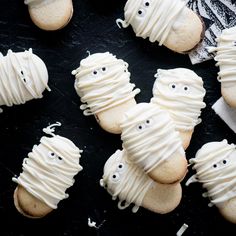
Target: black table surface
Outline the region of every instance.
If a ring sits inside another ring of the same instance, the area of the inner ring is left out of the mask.
[[[207,91],[205,99],[207,106],[202,113],[202,123],[196,127],[191,143],[186,153],[188,159],[193,158],[197,150],[204,144],[211,141],[220,141],[226,137],[232,143],[236,136],[211,108],[212,104],[220,97],[220,85],[216,79],[218,70],[213,60],[198,65],[192,66],[187,55],[181,55],[135,36],[131,28],[119,29],[114,21],[118,18],[123,16],[124,0],[74,0],[74,15],[69,25],[63,30],[56,32],[45,32],[39,29],[31,22],[27,8],[22,1],[1,0],[0,15],[0,51],[5,55],[8,49],[19,52],[30,48],[45,61],[49,72],[49,85],[53,92],[44,92],[44,98],[37,100],[33,100],[23,105],[11,107],[3,107],[4,111],[0,116],[0,236],[14,236],[53,235],[57,236],[94,235],[108,236],[153,235],[175,235],[184,222],[190,226],[183,235],[189,236],[196,235],[236,235],[236,226],[226,221],[218,212],[216,207],[210,208],[206,205],[210,202],[202,197],[203,189],[199,183],[185,188],[184,183],[194,172],[190,169],[182,185],[183,189],[183,195],[180,205],[171,213],[164,215],[156,214],[142,208],[135,214],[129,208],[125,210],[118,210],[116,201],[112,201],[111,196],[99,185],[99,181],[102,176],[104,164],[111,154],[121,147],[120,135],[110,134],[101,129],[93,117],[85,117],[79,107],[81,103],[74,89],[74,78],[70,72],[79,66],[80,60],[87,56],[87,50],[92,53],[109,51],[129,63],[129,70],[131,74],[131,79],[142,92],[136,97],[138,102],[148,102],[152,96],[152,89],[155,71],[159,68],[169,68],[184,67],[192,69],[203,78],[205,87]],[[68,191],[71,197],[60,202],[57,210],[42,219],[34,220],[26,218],[17,212],[13,203],[13,194],[16,184],[11,181],[12,177],[19,174],[22,169],[22,161],[44,134],[41,130],[48,125],[57,121],[61,122],[62,126],[55,132],[70,139],[79,147],[84,150],[81,160],[81,164],[84,169],[75,177],[76,182]],[[98,229],[88,227],[88,217],[102,226]]]

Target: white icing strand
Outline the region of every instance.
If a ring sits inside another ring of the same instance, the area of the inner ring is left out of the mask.
[[[42,98],[42,92],[46,87],[49,92],[50,90],[47,84],[48,80],[48,76],[46,67],[44,63],[37,56],[32,53],[32,49],[29,49],[29,51],[18,53],[14,53],[10,49],[5,57],[1,53],[0,58],[0,105],[11,106],[15,104],[23,104],[27,101],[33,99]]]
[[[96,226],[96,222],[92,221],[89,217],[88,219],[88,226],[92,228],[97,228],[95,229],[99,228]]]
[[[79,95],[83,104],[80,108],[84,111],[84,115],[88,116],[93,115],[116,106],[125,102],[135,97],[140,91],[140,89],[134,89],[135,85],[130,83],[130,74],[128,71],[128,64],[122,60],[117,58],[109,52],[104,53],[98,53],[90,55],[86,58],[81,61],[80,67],[73,71],[72,72],[73,75],[76,75],[75,85],[74,85],[78,95]]]
[[[215,61],[217,61],[216,66],[220,66],[220,71],[218,74],[218,80],[223,83],[230,82],[235,82],[236,80],[236,26],[231,28],[223,30],[221,35],[217,38],[218,45],[214,48],[209,48],[209,52],[216,52]]]
[[[144,38],[150,37],[148,39],[152,42],[158,41],[160,46],[164,43],[168,37],[168,36],[172,29],[172,27],[178,17],[186,5],[186,1],[180,0],[164,0],[166,1],[160,0],[128,0],[125,6],[125,20],[118,19],[117,21],[118,27],[120,25],[124,27],[129,27],[127,26],[131,24],[136,34],[136,36]]]
[[[59,201],[68,197],[68,194],[65,193],[66,189],[72,186],[74,182],[74,176],[83,169],[79,163],[81,155],[80,155],[82,151],[77,147],[75,146],[73,142],[65,138],[58,135],[53,135],[55,136],[49,138],[44,136],[40,139],[40,144],[34,146],[32,152],[28,153],[28,158],[23,159],[23,171],[18,178],[14,177],[12,180],[18,184],[22,186],[30,193],[53,209],[56,209]]]
[[[222,142],[213,142],[205,144],[197,153],[195,158],[191,159],[194,164],[193,169],[196,169],[196,173],[194,179],[193,177],[189,178],[194,180],[188,180],[188,183],[194,182],[199,181],[197,182],[203,183],[203,187],[207,189],[207,194],[205,193],[204,195],[210,198],[211,204],[218,205],[232,198],[236,197],[236,145],[232,144],[228,144],[227,140],[223,140]]]
[[[177,233],[176,232],[176,236],[182,236],[185,231],[187,230],[188,226],[188,225],[184,223]]]
[[[122,133],[121,138],[123,142],[123,146],[127,151],[129,155],[129,159],[139,166],[144,169],[146,173],[150,172],[172,156],[174,153],[178,152],[184,155],[184,151],[182,145],[179,134],[175,129],[174,124],[171,119],[168,113],[158,107],[157,105],[145,103],[141,103],[132,108],[123,116],[125,117],[121,123]]]
[[[55,124],[50,125],[47,127],[43,129],[43,132],[52,136],[55,136],[54,131],[55,133],[55,127],[57,126],[61,126],[61,123],[60,122],[56,122]]]
[[[112,195],[113,200],[119,198],[118,208],[123,209],[127,208],[133,202],[135,205],[132,210],[134,213],[138,211],[139,208],[142,204],[143,199],[149,189],[154,182],[137,166],[132,164],[127,161],[127,155],[125,151],[118,150],[109,158],[104,167],[104,172],[102,180],[100,182],[101,186],[107,189],[108,193]]]
[[[46,5],[52,2],[57,1],[55,0],[24,0],[24,4],[29,5],[30,9],[31,8],[41,7]]]
[[[158,104],[160,107],[168,112],[173,120],[178,131],[186,131],[193,130],[195,126],[201,122],[200,116],[201,114],[201,109],[205,108],[206,104],[202,101],[206,93],[206,92],[203,86],[203,82],[201,77],[200,77],[194,72],[188,69],[183,68],[179,68],[175,69],[171,69],[167,70],[158,69],[155,77],[157,78],[154,84],[153,89],[153,97],[150,101],[154,104]]]

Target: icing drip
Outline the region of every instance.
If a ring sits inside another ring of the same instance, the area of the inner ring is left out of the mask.
[[[191,159],[190,163],[194,164],[193,169],[196,169],[196,174],[187,181],[186,186],[194,182],[198,182],[203,183],[203,187],[207,189],[207,193],[202,194],[205,197],[209,197],[211,202],[209,206],[215,205],[219,205],[223,203],[232,198],[236,197],[236,151],[236,145],[228,143],[225,139],[221,142],[213,142],[205,144],[197,153],[195,158]]]
[[[135,97],[135,95],[139,93],[141,89],[132,89],[136,86],[130,83],[130,74],[127,69],[128,69],[128,64],[122,60],[117,58],[109,52],[104,53],[98,53],[90,55],[86,58],[81,61],[80,67],[72,72],[73,75],[76,75],[75,88],[78,94],[81,98],[81,102],[84,103],[80,108],[84,111],[84,115],[88,116],[98,113],[116,106],[125,102]]]
[[[223,83],[230,82],[235,82],[236,80],[236,27],[231,27],[233,28],[225,29],[223,30],[221,35],[217,38],[218,46],[216,47],[209,47],[209,52],[216,52],[216,55],[214,59],[217,61],[216,66],[220,66],[220,71],[218,74],[218,80]]]
[[[47,70],[45,64],[37,56],[32,53],[32,49],[28,49],[30,50],[22,53],[14,53],[10,49],[5,57],[0,53],[0,92],[0,105],[11,106],[15,104],[24,104],[27,100],[33,99],[42,98],[42,92],[46,87],[49,92],[50,90],[47,84],[48,78]]]
[[[66,189],[73,185],[74,181],[73,177],[80,171],[83,170],[79,163],[82,151],[74,145],[74,143],[68,139],[58,135],[53,134],[53,137],[42,137],[39,145],[34,145],[32,152],[28,153],[28,158],[23,159],[23,171],[18,178],[13,178],[13,181],[22,186],[30,193],[53,209],[56,209],[59,201],[68,197],[68,194],[65,193]],[[49,127],[51,128],[51,132],[53,132],[53,125]],[[60,125],[60,123],[57,123],[56,126]]]
[[[144,168],[145,172],[150,172],[153,170],[177,152],[184,154],[181,141],[179,135],[175,130],[174,124],[168,114],[168,113],[160,109],[157,105],[145,103],[140,103],[125,113],[125,117],[121,123],[122,133],[121,138],[123,142],[123,146],[127,151],[129,155],[129,159],[134,162],[141,167]]]
[[[165,70],[158,69],[155,77],[157,78],[154,84],[153,89],[153,98],[151,99],[151,103],[158,104],[162,109],[167,110],[174,122],[177,130],[182,131],[186,131],[193,130],[195,126],[201,122],[200,116],[202,107],[204,109],[206,105],[203,101],[206,92],[203,87],[203,83],[202,78],[192,71],[188,69],[180,68],[175,69]]]
[[[149,189],[154,182],[146,175],[143,172],[139,167],[128,162],[126,152],[118,150],[109,158],[104,167],[104,173],[103,177],[100,181],[101,186],[107,189],[107,190],[112,196],[113,200],[116,200],[117,196],[119,199],[118,208],[123,209],[127,208],[133,202],[135,205],[132,210],[134,213],[138,211],[139,208],[142,204],[143,199]]]
[[[137,36],[144,38],[150,37],[148,39],[152,42],[158,41],[160,46],[164,43],[168,37],[169,34],[172,29],[173,25],[180,14],[185,7],[187,1],[179,0],[164,0],[166,1],[160,0],[128,0],[125,6],[125,20],[118,19],[117,21],[118,27],[120,23],[124,27],[132,26]]]

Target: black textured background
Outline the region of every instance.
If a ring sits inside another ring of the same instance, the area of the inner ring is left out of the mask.
[[[142,91],[136,98],[138,102],[147,102],[151,99],[155,72],[157,68],[165,68],[186,67],[192,69],[203,78],[207,92],[205,99],[207,107],[202,114],[203,121],[195,130],[191,144],[187,151],[187,159],[193,158],[196,152],[204,143],[226,138],[232,143],[236,136],[214,113],[211,106],[220,95],[220,86],[216,79],[217,71],[213,61],[206,62],[195,66],[191,65],[188,56],[174,53],[165,48],[142,39],[136,38],[131,28],[125,29],[119,29],[114,22],[119,17],[123,17],[124,0],[74,0],[74,15],[69,25],[59,32],[44,32],[34,26],[29,17],[27,8],[22,1],[10,0],[0,0],[0,51],[5,55],[8,49],[15,51],[20,51],[30,48],[45,61],[49,72],[49,82],[52,92],[45,92],[43,99],[31,101],[23,105],[6,108],[0,116],[0,236],[21,236],[48,235],[57,236],[98,235],[102,236],[159,235],[167,235],[174,236],[183,223],[187,223],[189,227],[184,235],[188,236],[231,235],[236,235],[236,226],[225,221],[217,211],[216,207],[208,208],[208,200],[201,196],[203,191],[199,183],[186,188],[183,184],[183,197],[180,205],[171,213],[164,215],[155,214],[142,208],[136,214],[132,213],[130,208],[122,211],[117,209],[117,202],[112,201],[110,195],[98,185],[103,172],[103,166],[108,157],[117,149],[122,147],[119,135],[108,134],[100,128],[93,117],[85,117],[79,108],[80,101],[73,87],[74,81],[71,71],[79,66],[80,60],[87,56],[87,49],[92,53],[109,51],[128,62],[132,80]],[[70,198],[60,202],[59,208],[45,218],[38,220],[27,219],[19,214],[15,209],[12,196],[16,185],[11,180],[12,176],[21,172],[22,160],[31,150],[33,145],[38,143],[43,134],[42,129],[54,121],[59,121],[64,125],[57,129],[57,133],[71,139],[78,146],[84,150],[81,160],[84,170],[77,175],[75,185],[68,190]],[[99,224],[103,223],[99,230],[89,228],[87,223],[88,217]],[[190,169],[188,177],[193,173]]]

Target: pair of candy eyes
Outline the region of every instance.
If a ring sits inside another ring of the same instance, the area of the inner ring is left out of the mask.
[[[146,128],[152,124],[152,119],[147,119],[144,123],[140,124],[137,125],[137,130],[140,131],[144,130]]]
[[[145,15],[145,10],[140,8],[138,11],[138,16],[142,16],[141,17]],[[144,1],[144,4],[143,2],[144,7],[149,7],[150,5],[150,1]]]
[[[48,153],[48,157],[54,160],[56,159],[57,160],[61,162],[64,160],[59,156],[53,152],[49,151]]]
[[[99,70],[94,70],[92,73],[93,76],[97,76],[99,74]],[[107,68],[105,67],[103,67],[100,69],[103,73],[107,71]],[[127,69],[124,69],[124,72],[127,72]]]
[[[112,182],[116,182],[115,183],[119,181],[120,179],[120,173],[122,173],[125,168],[125,165],[123,163],[119,163],[119,166],[118,164],[116,172],[113,173],[111,177]],[[105,188],[107,188],[107,184],[105,184]]]
[[[176,90],[178,87],[178,85],[173,83],[169,85],[169,88],[172,90]],[[186,92],[190,90],[189,86],[185,85],[181,88]]]
[[[229,160],[225,159],[219,163],[216,163],[211,166],[215,169],[221,166],[223,165],[221,164],[225,165],[228,164]]]
[[[26,83],[27,82],[25,78],[24,73],[23,71],[20,71],[22,78],[23,82]]]

